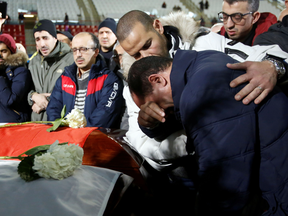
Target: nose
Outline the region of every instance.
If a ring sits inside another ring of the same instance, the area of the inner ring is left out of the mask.
[[[142,58],[144,58],[150,56],[151,56],[149,52],[146,50],[145,51],[141,51],[139,52],[140,54],[138,58],[135,60],[138,60]]]
[[[46,45],[44,40],[40,40],[40,43],[41,47],[47,46]]]
[[[82,55],[79,49],[76,51],[76,56],[81,56]]]
[[[233,22],[231,17],[228,17],[227,24],[226,24],[228,28],[230,28],[234,27],[235,23],[234,25],[234,22]]]

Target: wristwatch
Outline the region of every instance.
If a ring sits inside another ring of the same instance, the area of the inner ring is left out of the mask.
[[[33,104],[34,102],[32,99],[33,94],[38,93],[36,92],[32,92],[30,98],[29,99]]]
[[[280,79],[285,75],[286,71],[286,70],[282,62],[278,60],[274,59],[270,57],[266,57],[262,60],[267,60],[271,62],[275,67],[278,77],[278,79]]]

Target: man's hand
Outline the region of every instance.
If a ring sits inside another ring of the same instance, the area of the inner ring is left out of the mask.
[[[44,108],[40,108],[35,102],[32,106],[33,113],[34,112],[38,114],[39,114],[44,110],[46,109]]]
[[[45,93],[37,94],[39,93],[35,93],[32,95],[32,99],[34,102],[34,106],[35,104],[40,108],[38,109],[45,110],[47,108],[49,101],[48,102],[47,97],[48,97],[52,94],[50,93]],[[32,108],[33,110],[33,107]]]
[[[237,86],[242,83],[249,82],[242,90],[235,95],[235,100],[242,100],[243,104],[247,104],[254,100],[254,104],[259,104],[274,88],[277,82],[277,73],[274,64],[269,61],[255,62],[249,61],[245,61],[247,62],[231,64],[227,63],[227,67],[231,69],[241,69],[246,70],[246,74],[244,74],[231,81],[230,85],[232,88]]]
[[[138,116],[138,121],[140,125],[146,128],[153,128],[159,124],[159,122],[165,122],[165,113],[163,109],[159,107],[156,103],[151,101],[152,102],[146,102],[145,104],[141,105],[140,110]]]

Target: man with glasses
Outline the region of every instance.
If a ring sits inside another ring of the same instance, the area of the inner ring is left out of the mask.
[[[47,120],[46,108],[49,102],[49,97],[52,91],[56,81],[63,72],[65,67],[71,65],[73,62],[73,56],[70,47],[65,43],[61,42],[57,40],[57,34],[55,26],[51,20],[44,19],[39,21],[33,28],[33,33],[35,40],[38,53],[29,63],[29,69],[31,73],[34,85],[34,89],[29,92],[28,97],[28,102],[31,107],[33,111],[31,115],[31,121],[43,121]]]
[[[48,120],[54,120],[61,117],[61,112],[64,105],[66,105],[66,115],[73,109],[76,108],[83,112],[87,120],[87,126],[94,127],[119,128],[120,123],[123,111],[122,107],[123,107],[124,100],[122,96],[123,84],[122,80],[114,73],[107,68],[103,56],[99,55],[99,43],[98,39],[94,34],[86,32],[82,32],[73,37],[72,44],[72,49],[75,63],[65,68],[65,70],[56,83],[50,98],[50,102],[47,108]]]
[[[262,13],[258,12],[259,6],[259,0],[223,0],[222,11],[218,13],[218,18],[222,21],[224,25],[221,29],[220,34],[226,37],[236,41],[241,42],[247,45],[252,46],[256,37],[260,34],[267,31],[269,27],[277,22],[277,18],[274,14],[268,13]]]

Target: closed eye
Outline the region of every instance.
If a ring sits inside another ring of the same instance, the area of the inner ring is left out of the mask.
[[[152,40],[150,40],[152,39],[148,40],[142,48],[142,50],[146,50],[149,49],[149,48],[151,45]]]

